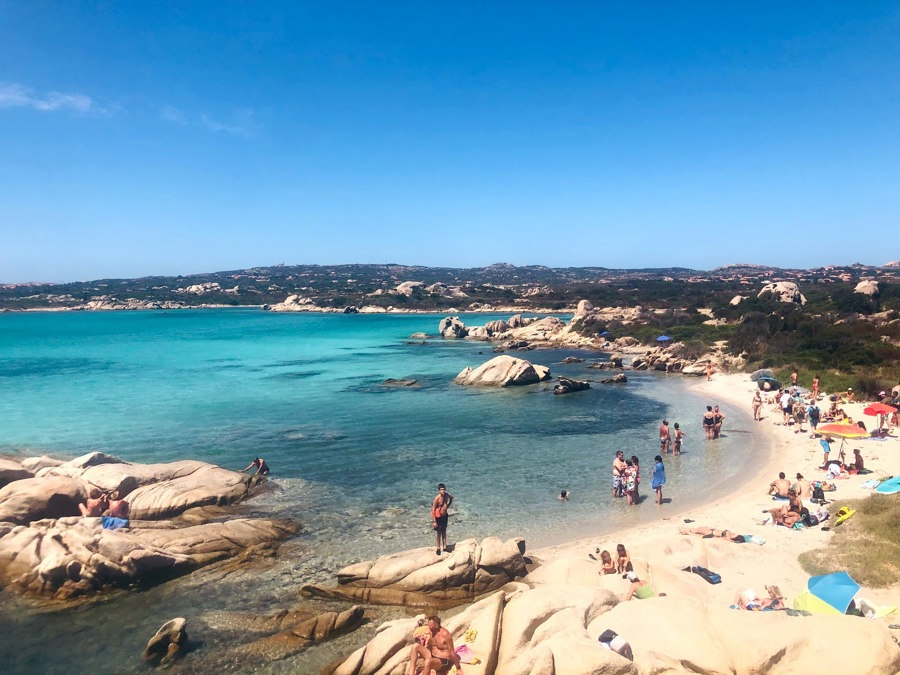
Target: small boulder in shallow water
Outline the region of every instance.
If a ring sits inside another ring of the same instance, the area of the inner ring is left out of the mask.
[[[186,619],[178,617],[166,622],[149,641],[143,655],[144,660],[154,665],[165,664],[180,656],[187,640],[186,625]]]

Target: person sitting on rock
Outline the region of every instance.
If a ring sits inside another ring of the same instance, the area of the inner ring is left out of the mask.
[[[91,488],[89,495],[85,503],[79,503],[78,507],[83,517],[100,517],[108,507],[109,502],[106,493],[102,493],[98,488]]]
[[[129,503],[123,499],[120,499],[120,494],[118,490],[114,490],[109,496],[108,507],[107,511],[103,514],[105,515],[126,520],[129,518]]]
[[[648,599],[657,595],[655,591],[649,583],[640,579],[635,572],[632,571],[627,573],[627,579],[632,583],[623,601],[628,601],[635,597],[638,599]]]
[[[425,646],[432,635],[427,624],[427,619],[425,615],[421,614],[416,617],[417,621],[417,626],[413,633],[413,644],[410,650],[410,662],[407,671],[407,675],[415,675],[417,663],[420,656],[427,665],[432,657],[431,651]]]

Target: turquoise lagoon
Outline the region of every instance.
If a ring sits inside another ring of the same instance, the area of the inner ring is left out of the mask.
[[[441,314],[362,315],[268,313],[257,308],[105,313],[7,313],[0,316],[0,454],[70,457],[97,450],[140,463],[195,458],[240,470],[257,454],[272,466],[270,489],[239,508],[244,513],[295,518],[303,529],[254,580],[226,581],[212,587],[184,578],[147,591],[114,595],[98,606],[44,614],[4,596],[0,617],[9,633],[3,671],[118,672],[142,669],[139,653],[156,628],[173,615],[188,616],[197,647],[180,666],[186,672],[231,667],[209,655],[235,638],[209,618],[215,611],[242,609],[264,612],[291,605],[301,583],[329,581],[337,569],[352,562],[411,547],[434,546],[427,509],[440,481],[456,496],[449,539],[523,536],[531,548],[589,534],[602,535],[662,514],[650,498],[649,477],[658,447],[656,429],[664,416],[687,432],[683,456],[667,458],[666,514],[724,491],[754,455],[747,414],[722,405],[727,416],[723,440],[704,442],[699,419],[708,402],[687,390],[681,377],[632,372],[626,385],[595,385],[588,391],[555,397],[551,382],[510,390],[478,390],[453,386],[452,380],[466,365],[479,365],[493,356],[490,343],[409,338],[414,333],[436,334]],[[610,461],[618,449],[641,458],[647,498],[634,509],[611,497]],[[596,381],[604,374],[585,366],[606,356],[555,348],[516,355],[550,366],[552,374]],[[362,639],[357,635],[264,669],[268,672],[311,672]],[[382,385],[386,378],[415,378],[421,386],[394,388]],[[469,326],[505,316],[463,314]],[[573,492],[568,504],[555,499],[563,487]],[[586,356],[584,363],[562,364],[565,356]],[[84,653],[85,640],[98,644],[97,653]],[[125,633],[105,642],[105,630]]]

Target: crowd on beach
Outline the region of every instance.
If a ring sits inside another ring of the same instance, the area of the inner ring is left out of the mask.
[[[764,520],[754,517],[751,529],[764,524],[794,529],[824,525],[823,530],[851,514],[828,514],[825,495],[835,489],[834,481],[868,471],[861,449],[853,448],[851,459],[841,450],[838,459],[829,459],[829,436],[817,428],[830,421],[856,425],[841,407],[856,401],[853,389],[827,398],[831,405],[824,413],[818,403],[826,398],[819,390],[818,375],[809,391],[801,388],[795,371],[790,386],[774,391],[766,391],[761,387],[754,392],[752,404],[753,418],[759,422],[777,412],[776,426],[790,427],[798,433],[809,431],[810,438],[819,438],[825,451],[820,469],[827,473],[820,479],[808,479],[798,470],[790,480],[784,471],[768,484],[767,496],[780,503],[764,510]],[[598,546],[587,556],[599,566],[598,575],[623,576],[621,601],[640,600],[667,595],[642,575],[644,561],[640,559],[636,570],[625,544],[621,543],[614,548]],[[624,451],[618,450],[612,462],[612,498],[624,498],[628,506],[640,503],[640,461],[637,456],[625,457]],[[677,423],[670,427],[668,420],[662,420],[659,430],[660,454],[655,456],[651,485],[656,493],[657,504],[662,504],[662,488],[665,483],[664,455],[681,455],[685,434]],[[740,588],[734,596],[731,608],[752,611],[772,611],[789,609],[778,585],[767,583],[762,597],[751,588]],[[461,673],[460,663],[447,656],[435,657],[435,644],[430,637],[439,623],[429,622],[423,641],[411,648],[409,673],[413,673],[418,663],[423,662],[440,674],[455,664]],[[762,537],[713,526],[695,525],[689,517],[678,533],[740,544],[753,543],[759,545],[767,543]],[[437,553],[446,550],[446,508],[453,500],[442,483],[432,505],[432,519],[437,538]],[[721,439],[725,415],[717,405],[709,405],[702,416],[701,425],[708,440]],[[631,648],[626,639],[607,630],[599,639],[602,645],[631,659]],[[889,412],[878,420],[877,434],[887,434],[898,425],[897,412]],[[889,392],[881,392],[878,401],[892,405],[900,403],[900,383]],[[718,575],[702,567],[692,566],[685,571],[695,572],[712,584],[721,582]],[[565,488],[557,495],[560,501],[567,502],[572,494]],[[799,467],[809,474],[809,468]]]

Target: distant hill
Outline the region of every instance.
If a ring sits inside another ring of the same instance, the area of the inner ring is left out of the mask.
[[[708,272],[681,267],[630,269],[598,267],[553,268],[539,265],[519,266],[501,262],[475,269],[389,264],[302,265],[273,265],[172,277],[160,276],[51,284],[30,283],[0,286],[0,309],[122,309],[200,307],[214,305],[248,306],[277,304],[296,294],[306,305],[332,309],[365,306],[411,310],[457,310],[508,307],[527,309],[570,309],[582,297],[598,304],[644,304],[661,308],[674,303],[709,307],[719,294],[726,300],[765,280],[788,280],[803,284],[814,284],[823,281],[845,285],[865,277],[893,281],[900,264],[892,263],[882,268],[857,265],[801,270],[786,270],[758,264],[731,264]]]

